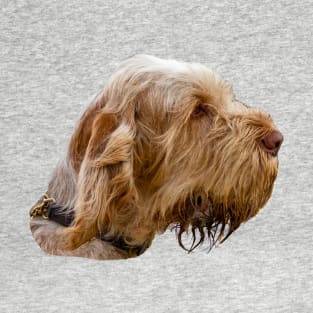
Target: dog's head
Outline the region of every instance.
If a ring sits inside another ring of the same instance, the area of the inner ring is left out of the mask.
[[[98,96],[94,104],[84,116],[72,140],[70,147],[70,157],[79,176],[79,192],[77,202],[78,215],[70,232],[84,231],[87,235],[79,242],[68,246],[75,247],[98,232],[104,232],[109,236],[121,236],[134,243],[140,243],[173,225],[177,227],[179,243],[182,247],[182,234],[190,229],[194,238],[190,251],[202,242],[207,233],[212,246],[216,241],[224,240],[243,222],[254,216],[265,204],[271,195],[278,168],[277,154],[283,138],[276,129],[270,116],[261,110],[248,107],[236,99],[230,84],[202,65],[184,63],[147,56],[137,56],[123,63],[110,79],[107,86]],[[86,207],[92,207],[94,211],[87,213]],[[199,242],[194,242],[198,232],[200,236]]]

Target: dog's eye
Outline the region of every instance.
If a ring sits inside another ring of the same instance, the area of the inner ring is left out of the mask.
[[[196,118],[203,117],[201,116],[207,115],[207,109],[205,105],[206,104],[201,103],[197,105],[194,109],[192,113],[192,116]]]

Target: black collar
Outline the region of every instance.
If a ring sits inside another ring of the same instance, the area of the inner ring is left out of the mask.
[[[57,203],[54,198],[50,198],[47,194],[44,194],[42,198],[38,201],[36,205],[31,208],[30,213],[30,217],[33,218],[37,216],[41,216],[42,218],[51,220],[57,223],[66,227],[70,226],[74,219],[74,211],[71,209]],[[152,240],[148,239],[141,245],[129,245],[123,237],[115,238],[108,238],[104,236],[100,235],[99,238],[104,241],[109,243],[113,246],[128,253],[129,256],[138,256],[142,254],[150,247]]]

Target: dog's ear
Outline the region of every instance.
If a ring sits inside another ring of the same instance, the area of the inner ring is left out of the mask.
[[[98,233],[103,231],[112,233],[120,231],[123,227],[127,227],[127,222],[132,214],[132,204],[135,200],[137,195],[133,175],[133,156],[135,129],[126,122],[120,121],[116,114],[102,111],[94,119],[90,137],[78,176],[78,194],[74,210],[75,218],[71,226],[65,230],[64,237],[64,249],[75,249],[92,238]]]
[[[104,95],[98,94],[94,102],[84,113],[80,119],[76,128],[71,138],[68,151],[69,158],[72,166],[74,170],[75,170],[77,174],[80,170],[81,165],[85,155],[90,138],[92,133],[93,123],[96,118],[101,112],[106,103],[106,98]]]

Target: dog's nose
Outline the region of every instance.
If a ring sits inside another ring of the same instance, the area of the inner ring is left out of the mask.
[[[278,130],[274,130],[269,134],[264,137],[261,141],[261,146],[263,149],[265,151],[269,153],[274,156],[276,156],[277,155],[281,145],[283,141],[283,135]]]

